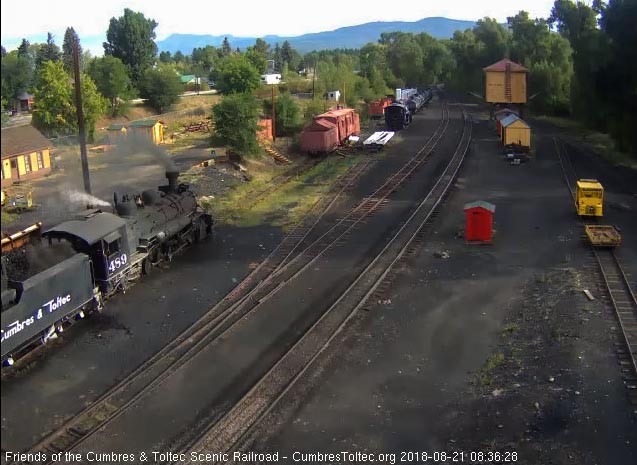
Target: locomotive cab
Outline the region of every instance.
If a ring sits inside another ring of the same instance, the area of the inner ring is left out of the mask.
[[[74,220],[65,222],[44,232],[43,237],[65,239],[73,244],[76,250],[89,256],[91,260],[93,279],[95,283],[105,295],[111,294],[124,285],[132,264],[131,253],[127,239],[126,221],[115,215],[97,210],[88,214],[83,221]]]
[[[603,204],[604,190],[602,185],[595,179],[581,179],[577,181],[576,192],[576,204],[577,214],[580,216],[586,216],[599,217],[603,216]]]

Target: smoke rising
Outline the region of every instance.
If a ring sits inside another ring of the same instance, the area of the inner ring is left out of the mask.
[[[71,204],[79,208],[80,207],[89,205],[94,206],[103,206],[110,207],[111,205],[107,202],[97,197],[93,196],[81,191],[72,190],[67,192],[68,199]]]
[[[109,157],[125,160],[129,163],[158,164],[167,170],[178,170],[170,156],[164,148],[155,144],[147,137],[137,134],[129,134],[116,143],[116,147],[109,152]]]

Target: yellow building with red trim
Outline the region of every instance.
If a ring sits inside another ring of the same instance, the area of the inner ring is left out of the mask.
[[[50,140],[45,137],[30,124],[16,127],[2,128],[0,137],[2,166],[1,173],[2,185],[12,184],[16,182],[42,177],[51,171],[51,164],[50,155],[53,145]]]

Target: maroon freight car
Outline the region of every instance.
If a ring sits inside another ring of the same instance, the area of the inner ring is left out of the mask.
[[[338,145],[346,141],[350,135],[360,134],[360,118],[354,109],[335,109],[316,116],[312,124],[304,129],[301,135],[301,147],[303,151],[311,153],[325,153],[331,151]],[[312,147],[311,151],[308,147]],[[316,132],[320,133],[315,135]]]
[[[301,151],[312,154],[327,153],[335,149],[339,144],[337,128],[335,124],[325,119],[316,118],[302,133],[300,141]]]

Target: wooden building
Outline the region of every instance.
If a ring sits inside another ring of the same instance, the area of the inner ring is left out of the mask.
[[[531,149],[531,131],[529,125],[516,115],[513,114],[500,121],[502,129],[501,139],[504,146],[511,145],[517,145]]]
[[[125,138],[127,133],[127,127],[123,124],[115,124],[115,123],[108,126],[107,129],[108,140],[110,144],[116,144],[121,141]]]
[[[3,185],[44,176],[51,171],[50,152],[54,145],[36,129],[30,125],[2,128],[0,141],[1,145],[1,156],[2,166],[1,173]]]
[[[523,66],[508,59],[504,59],[482,69],[485,76],[485,99],[488,103],[499,104],[525,104],[527,101],[527,78],[528,70]]]
[[[144,120],[134,121],[127,125],[128,132],[127,133],[133,136],[137,136],[146,137],[156,145],[163,143],[163,124],[161,121],[154,119],[148,119]]]

